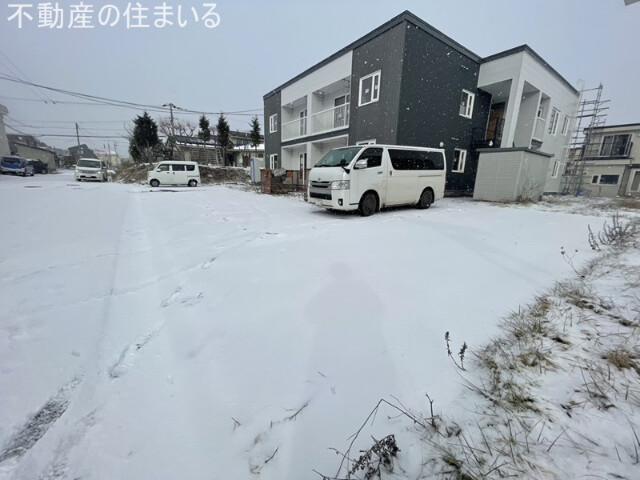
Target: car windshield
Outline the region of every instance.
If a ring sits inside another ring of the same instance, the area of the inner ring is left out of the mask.
[[[81,159],[80,161],[79,159],[77,166],[79,167],[100,168],[101,168],[101,163],[99,160]]]
[[[325,155],[314,167],[336,167],[349,165],[355,156],[363,147],[346,147],[348,148],[343,148],[332,150]]]

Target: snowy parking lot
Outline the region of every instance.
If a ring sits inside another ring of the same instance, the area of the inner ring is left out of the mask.
[[[0,252],[0,479],[57,478],[103,480],[247,478],[283,479],[320,478],[312,471],[332,472],[339,462],[329,447],[343,447],[380,398],[398,398],[410,409],[426,409],[426,392],[441,406],[454,404],[463,388],[447,354],[444,335],[449,330],[456,351],[463,341],[474,348],[496,334],[499,320],[557,280],[575,273],[559,252],[563,246],[577,267],[591,258],[586,229],[595,217],[517,206],[497,206],[464,199],[443,199],[427,210],[393,209],[368,218],[326,212],[293,197],[268,196],[223,186],[153,189],[148,186],[75,182],[71,173],[26,178],[0,177],[2,248]],[[371,434],[386,435],[389,418],[377,418]]]

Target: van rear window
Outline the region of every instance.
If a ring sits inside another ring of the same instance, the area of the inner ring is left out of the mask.
[[[394,170],[444,170],[444,157],[442,152],[409,150],[389,149],[389,153],[392,166]]]

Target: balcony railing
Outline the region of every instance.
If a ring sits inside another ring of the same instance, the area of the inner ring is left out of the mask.
[[[537,116],[535,123],[533,135],[533,139],[540,141],[543,141],[544,134],[546,126],[546,120],[542,118],[538,117]]]
[[[286,141],[306,136],[312,134],[316,134],[334,130],[349,127],[349,111],[350,103],[346,103],[311,115],[312,120],[311,129],[308,129],[308,117],[298,118],[292,121],[289,121],[282,124],[282,140]]]
[[[284,141],[305,136],[307,135],[307,117],[304,117],[288,122],[282,124],[282,140]]]
[[[345,128],[349,126],[349,111],[350,103],[346,103],[317,113],[313,115],[313,124],[312,128],[314,134],[341,128]]]

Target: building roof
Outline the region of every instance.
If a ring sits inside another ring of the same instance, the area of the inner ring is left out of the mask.
[[[607,125],[594,127],[591,129],[594,130],[615,129],[632,127],[636,127],[640,128],[640,123],[630,123],[628,124]]]
[[[481,63],[487,63],[491,61],[513,55],[518,53],[525,52],[532,56],[536,60],[553,75],[575,93],[578,94],[579,92],[574,86],[561,75],[527,44],[525,44],[494,54],[483,59]]]
[[[26,143],[18,142],[11,142],[15,145],[18,145],[30,148],[47,152],[55,155],[57,153],[51,149],[30,145]]]
[[[288,81],[263,96],[263,100],[273,95],[302,78],[328,64],[352,50],[366,43],[402,23],[407,21],[413,24],[427,33],[438,39],[460,53],[477,62],[481,62],[482,58],[418,17],[414,14],[407,10],[360,38]]]

